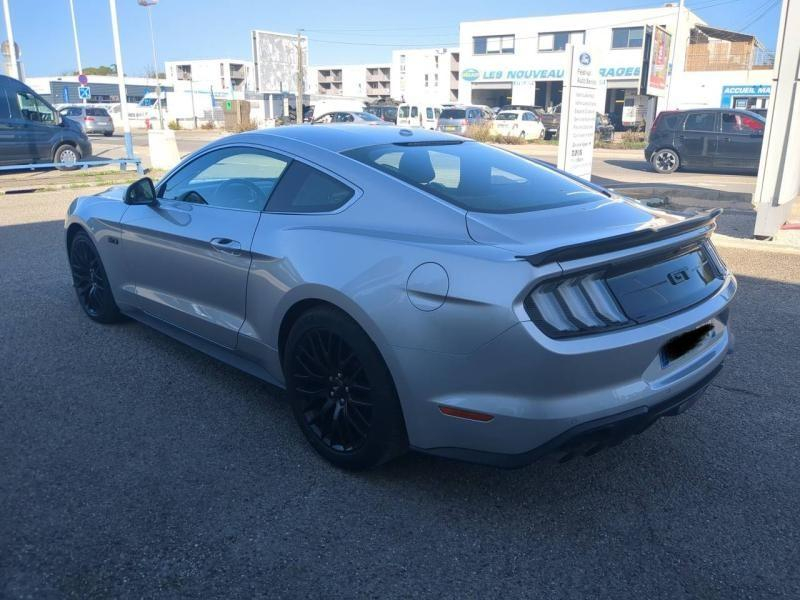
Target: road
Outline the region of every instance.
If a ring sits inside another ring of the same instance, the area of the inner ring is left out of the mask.
[[[132,321],[114,327],[95,324],[82,315],[70,285],[62,240],[63,216],[74,190],[0,197],[0,361],[0,598],[270,597],[449,598],[800,598],[800,414],[797,409],[800,302],[800,254],[756,244],[721,248],[742,286],[732,310],[738,348],[704,398],[685,415],[661,421],[645,433],[593,457],[559,464],[547,459],[522,470],[506,471],[411,454],[374,472],[352,474],[336,470],[315,455],[295,425],[288,406],[272,388]]]

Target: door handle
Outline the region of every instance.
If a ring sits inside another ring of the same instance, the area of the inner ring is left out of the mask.
[[[228,238],[220,237],[216,237],[211,240],[210,243],[213,248],[218,251],[230,254],[237,255],[241,253],[241,246],[240,242]]]
[[[684,141],[685,140],[685,136],[683,135],[679,135],[678,138],[680,141]]]
[[[723,136],[722,141],[727,142],[731,142],[731,138],[729,137],[724,137]]]

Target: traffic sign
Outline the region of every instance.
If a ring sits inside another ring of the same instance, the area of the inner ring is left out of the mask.
[[[78,76],[78,80],[81,85],[84,86],[88,84],[88,76],[82,73]]]
[[[85,100],[89,100],[91,96],[90,89],[91,88],[88,86],[83,85],[78,88],[79,96],[81,99]]]

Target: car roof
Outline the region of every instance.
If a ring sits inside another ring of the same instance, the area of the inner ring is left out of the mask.
[[[258,130],[221,138],[214,145],[226,144],[236,140],[267,143],[271,141],[291,140],[307,144],[333,152],[340,152],[350,149],[376,145],[397,143],[451,141],[464,141],[464,138],[424,129],[414,129],[392,126],[376,127],[371,125],[333,124],[323,126],[306,124]]]
[[[532,112],[534,111],[523,109],[503,109],[498,112],[498,114],[505,113],[511,113],[520,114]]]

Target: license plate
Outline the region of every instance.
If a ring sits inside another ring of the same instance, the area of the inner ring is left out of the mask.
[[[454,126],[444,126],[444,128],[442,128],[446,131],[456,131],[458,127]]]

